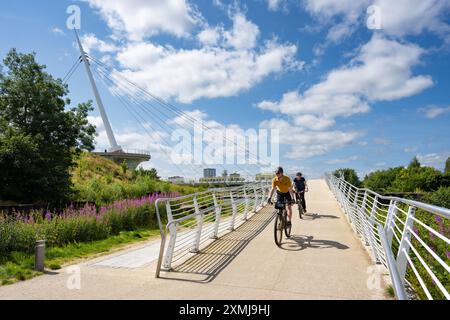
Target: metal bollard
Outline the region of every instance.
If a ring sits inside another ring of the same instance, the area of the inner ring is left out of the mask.
[[[38,240],[36,241],[35,250],[35,270],[38,271],[42,272],[44,271],[45,251],[45,240]]]

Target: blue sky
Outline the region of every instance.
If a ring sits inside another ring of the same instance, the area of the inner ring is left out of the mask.
[[[167,1],[134,0],[130,1],[95,0],[78,1],[46,0],[41,1],[3,0],[0,5],[0,56],[4,57],[10,48],[15,47],[21,52],[36,52],[38,61],[46,65],[50,73],[57,77],[63,77],[79,55],[74,45],[73,31],[66,29],[67,7],[74,4],[81,8],[81,38],[90,54],[158,96],[168,100],[179,108],[208,122],[209,126],[221,128],[237,127],[243,129],[280,128],[280,163],[290,171],[303,171],[307,177],[319,177],[325,172],[341,167],[353,167],[361,175],[378,169],[407,164],[415,154],[425,164],[442,169],[446,158],[450,156],[449,129],[450,109],[450,1],[435,0],[369,1],[310,0],[190,1],[179,0]],[[170,137],[156,136],[138,127],[136,121],[103,84],[98,83],[117,139],[124,147],[150,149],[154,159],[145,166],[155,166],[163,176],[176,175],[189,176],[189,167],[176,168],[161,151],[159,144],[170,144]],[[79,68],[69,81],[70,97],[73,103],[82,102],[93,98],[83,69]],[[382,28],[377,30],[367,28],[367,7],[377,5]],[[90,119],[99,126],[98,147],[102,148],[108,144],[96,109]],[[257,167],[246,167],[247,171],[256,172]],[[229,167],[233,172],[242,168]]]

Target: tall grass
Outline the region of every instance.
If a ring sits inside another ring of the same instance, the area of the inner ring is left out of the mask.
[[[34,211],[27,215],[20,213],[10,216],[0,214],[0,258],[6,258],[13,252],[21,252],[30,253],[34,250],[35,240],[44,239],[48,247],[55,247],[80,242],[87,242],[104,239],[118,234],[122,231],[132,231],[143,227],[157,228],[155,200],[161,197],[170,197],[177,196],[177,193],[155,193],[148,196],[138,198],[115,201],[111,204],[99,208],[89,203],[79,210],[69,206],[60,214],[41,211]],[[164,206],[159,209],[164,211]]]

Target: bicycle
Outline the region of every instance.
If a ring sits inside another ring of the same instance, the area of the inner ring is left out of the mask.
[[[277,211],[277,215],[275,220],[274,229],[274,234],[275,242],[280,248],[281,244],[283,235],[283,230],[287,238],[290,238],[292,226],[291,224],[288,224],[286,204],[289,202],[287,200],[283,203],[277,201],[275,204],[275,208]]]
[[[301,219],[302,219],[302,215],[304,214],[303,204],[301,200],[300,193],[305,192],[303,191],[299,191],[301,192],[296,192],[296,204],[298,205],[299,217]]]

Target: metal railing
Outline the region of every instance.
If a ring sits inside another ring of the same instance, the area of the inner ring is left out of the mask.
[[[327,173],[324,178],[342,208],[349,223],[354,231],[369,248],[374,262],[383,264],[389,272],[397,299],[421,298],[436,299],[450,299],[449,291],[450,287],[450,241],[448,237],[450,232],[450,210],[448,209],[398,197],[384,196],[367,189],[355,187],[343,179]]]
[[[155,202],[157,216],[161,234],[161,246],[157,266],[156,277],[159,277],[161,270],[171,271],[175,262],[179,263],[191,253],[196,253],[209,243],[226,233],[231,232],[255,213],[265,206],[270,186],[268,182],[258,182],[237,187],[217,188],[194,194],[173,198],[159,199]],[[169,240],[166,248],[166,239],[169,235]]]

